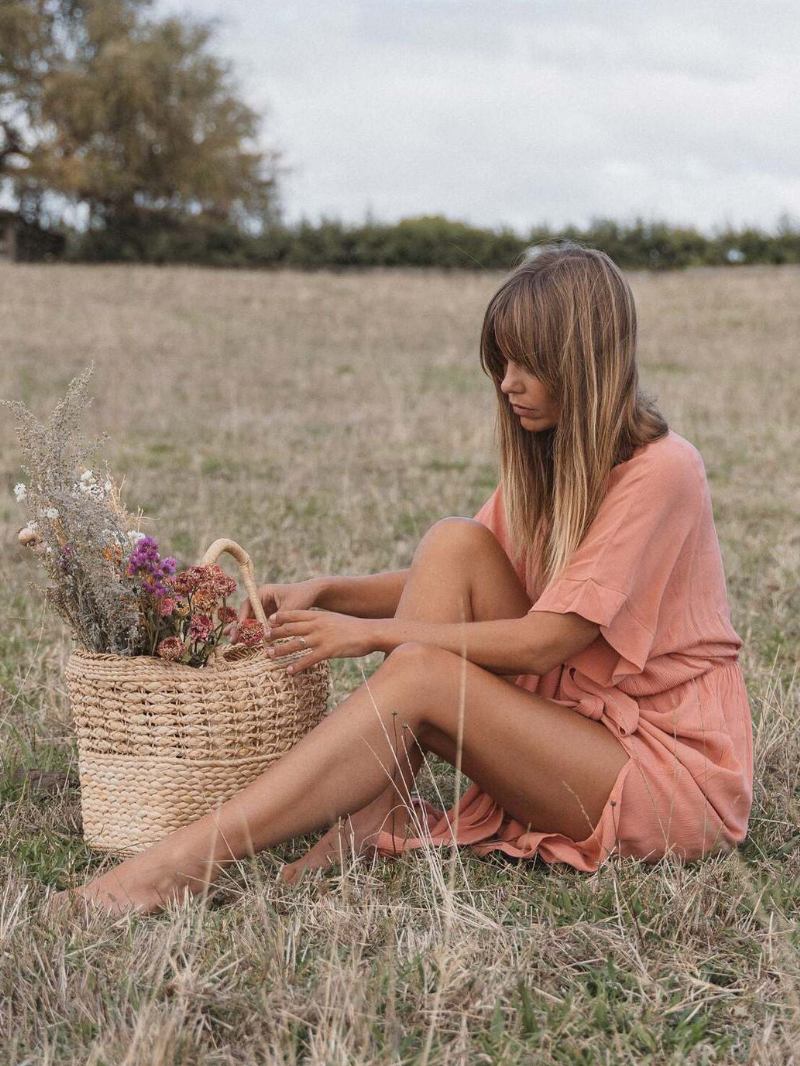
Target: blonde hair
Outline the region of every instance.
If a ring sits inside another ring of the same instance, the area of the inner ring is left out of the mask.
[[[571,241],[536,246],[503,282],[488,304],[483,323],[480,348],[481,366],[494,382],[499,403],[495,431],[500,454],[500,481],[515,562],[523,565],[531,585],[541,576],[547,584],[561,571],[593,521],[606,492],[608,475],[614,466],[630,458],[636,447],[666,435],[669,427],[653,401],[639,389],[636,356],[637,318],[633,294],[621,271],[606,253]],[[542,381],[559,410],[557,425],[536,433],[523,428],[501,389],[506,360],[511,360]]]

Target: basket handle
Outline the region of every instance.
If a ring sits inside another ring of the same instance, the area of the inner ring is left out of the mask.
[[[213,565],[221,554],[226,552],[234,557],[239,566],[244,584],[257,621],[261,623],[265,632],[270,628],[262,605],[259,597],[250,556],[239,544],[230,539],[220,538],[213,542],[205,552],[200,565]]]

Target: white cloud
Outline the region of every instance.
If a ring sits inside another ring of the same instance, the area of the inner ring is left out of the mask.
[[[368,209],[384,220],[433,211],[483,224],[585,223],[593,216],[661,218],[708,229],[719,223],[773,225],[781,211],[800,211],[800,67],[797,63],[800,23],[796,0],[675,0],[659,5],[632,0],[478,0],[372,0],[301,0],[279,3],[227,0],[160,0],[156,10],[222,17],[216,47],[232,59],[246,99],[265,115],[265,143],[278,141],[293,172],[284,182],[287,217],[330,215],[358,221]]]

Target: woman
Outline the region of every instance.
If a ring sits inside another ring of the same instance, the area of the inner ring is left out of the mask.
[[[261,587],[273,637],[293,637],[281,652],[305,651],[292,668],[299,671],[322,659],[387,653],[374,674],[273,766],[223,806],[81,888],[79,894],[112,910],[156,910],[172,897],[205,890],[226,863],[326,826],[333,827],[304,857],[280,871],[286,881],[353,848],[391,855],[431,842],[469,844],[481,855],[493,850],[593,872],[613,853],[654,861],[668,854],[686,860],[734,848],[746,835],[752,799],[751,712],[738,658],[741,641],[731,625],[723,568],[702,457],[692,444],[673,431],[637,386],[635,305],[629,286],[607,254],[569,242],[541,247],[503,282],[485,312],[480,359],[497,392],[501,482],[474,518],[444,518],[426,531],[407,570]],[[427,750],[462,768],[473,784],[448,813],[409,802],[414,779]],[[399,821],[412,812],[414,822],[422,836],[409,836]]]

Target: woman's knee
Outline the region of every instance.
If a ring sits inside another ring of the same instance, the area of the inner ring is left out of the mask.
[[[462,656],[435,646],[409,640],[399,645],[388,654],[381,666],[381,670],[389,670],[400,678],[414,694],[416,707],[423,713],[425,709],[440,703],[446,695],[457,687],[459,680],[459,670],[463,670],[465,661]]]
[[[426,673],[435,663],[443,658],[453,654],[436,646],[415,641],[408,641],[400,644],[387,654],[386,663],[392,662],[394,668],[404,670],[416,676],[420,672]]]
[[[449,553],[462,551],[471,553],[482,547],[489,548],[497,545],[495,536],[486,526],[472,518],[457,516],[448,516],[438,520],[429,527],[419,542],[418,551],[432,547],[444,547]]]
[[[408,702],[414,735],[423,748],[449,760],[453,745],[463,722],[463,671],[474,667],[459,654],[434,646],[412,641],[401,644],[393,650],[383,668],[390,667],[397,671],[402,683],[407,685],[414,697]]]
[[[463,663],[463,658],[455,653],[432,645],[410,640],[399,645],[386,656],[382,665],[384,669],[388,667],[406,677],[416,692],[421,694],[439,690],[451,684],[459,665]]]

